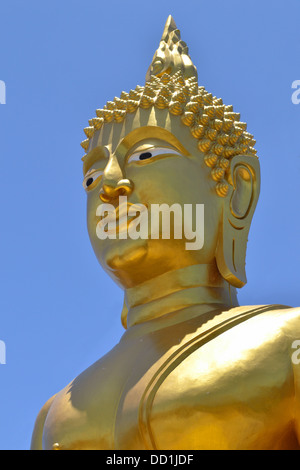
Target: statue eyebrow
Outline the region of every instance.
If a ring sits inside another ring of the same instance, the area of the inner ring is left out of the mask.
[[[175,146],[167,141],[162,140],[158,140],[158,142],[153,142],[153,139],[149,138],[148,142],[147,143],[147,139],[144,139],[134,145],[128,150],[127,155],[132,155],[133,153],[142,151],[147,149],[164,148],[175,150],[179,152],[181,151]]]
[[[94,174],[95,173],[99,173],[99,172],[103,173],[103,171],[100,167],[99,169],[97,168],[91,168],[86,172],[85,177],[85,178],[89,176]]]
[[[89,170],[94,163],[101,160],[108,159],[110,154],[108,148],[104,146],[100,146],[95,148],[84,157],[83,162],[83,174],[86,175]]]

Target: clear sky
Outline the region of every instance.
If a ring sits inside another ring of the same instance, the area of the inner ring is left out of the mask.
[[[198,70],[199,84],[228,104],[232,104],[256,139],[262,174],[261,195],[250,232],[247,257],[248,284],[237,294],[241,305],[278,303],[294,306],[300,306],[299,271],[300,104],[292,104],[292,83],[300,78],[300,0],[237,0],[135,1],[65,0],[61,1],[11,0],[0,5],[0,78],[6,85],[6,104],[0,104],[1,207],[0,338],[6,345],[6,364],[0,365],[0,449],[28,449],[36,415],[47,399],[66,385],[78,374],[112,348],[123,333],[120,317],[123,300],[122,292],[102,271],[90,247],[85,220],[86,196],[82,187],[81,148],[79,144],[85,137],[83,131],[97,109],[121,93],[144,83],[145,74],[157,47],[168,15],[172,14]]]

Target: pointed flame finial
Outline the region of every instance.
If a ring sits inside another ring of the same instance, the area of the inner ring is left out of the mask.
[[[180,31],[178,30],[173,17],[169,14],[159,46],[154,56],[146,75],[146,83],[150,80],[152,76],[160,77],[165,73],[172,75],[180,71],[182,75],[185,79],[192,78],[198,79],[197,70],[191,60],[186,43],[181,40]]]

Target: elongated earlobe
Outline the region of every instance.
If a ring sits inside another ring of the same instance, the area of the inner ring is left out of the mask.
[[[248,235],[253,214],[258,200],[260,184],[260,178],[259,163],[257,159],[249,156],[236,156],[231,160],[229,178],[231,185],[227,196],[224,201],[222,217],[218,242],[216,253],[216,260],[218,268],[222,276],[232,285],[239,288],[244,286],[247,281],[245,269],[245,264]]]
[[[121,318],[121,322],[124,328],[127,329],[127,321],[128,309],[125,301],[125,297],[124,299],[123,308],[122,307]]]

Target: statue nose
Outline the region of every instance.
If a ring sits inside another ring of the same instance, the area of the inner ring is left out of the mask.
[[[133,183],[128,179],[124,178],[123,172],[115,155],[113,153],[110,157],[105,169],[104,168],[102,186],[99,196],[103,202],[108,202],[120,196],[128,196],[132,193],[133,189]]]
[[[104,180],[103,183],[102,188],[99,195],[100,199],[104,202],[108,202],[120,196],[128,196],[132,193],[133,189],[133,183],[128,179],[120,179],[117,183],[112,180]]]

